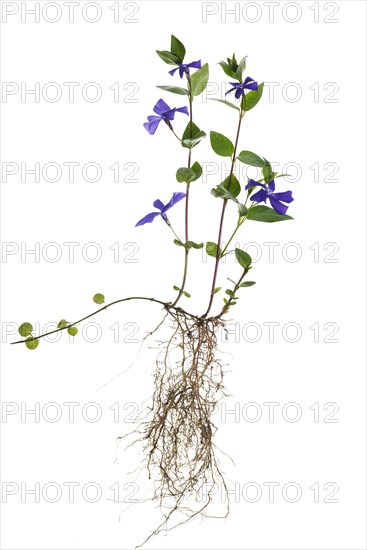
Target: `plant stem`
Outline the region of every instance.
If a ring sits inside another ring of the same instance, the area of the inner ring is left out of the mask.
[[[189,74],[187,74],[189,97],[189,131],[190,139],[192,139],[193,133],[193,99],[192,92],[191,79]],[[176,299],[173,304],[173,308],[177,304],[183,294],[186,282],[188,267],[188,261],[189,249],[185,248],[184,267],[183,277],[180,289]],[[186,188],[185,211],[185,244],[189,239],[189,234],[188,230],[189,226],[189,201],[190,183],[186,183]],[[188,161],[188,168],[191,169],[191,148],[189,148]]]
[[[221,312],[215,317],[218,319],[224,314],[227,312],[231,304],[231,303],[235,297],[236,292],[237,292],[244,277],[245,277],[249,270],[245,269],[242,275],[237,283],[236,283],[232,294],[227,302],[223,307]]]
[[[219,227],[219,231],[217,243],[217,254],[215,264],[213,279],[211,290],[210,298],[208,307],[203,317],[207,317],[211,308],[213,302],[214,296],[214,291],[216,286],[216,282],[221,254],[220,248],[222,237],[223,226],[226,207],[227,205],[228,199],[223,200],[223,204]],[[227,189],[230,189],[234,168],[235,163],[241,125],[242,120],[244,113],[241,103],[241,106],[237,131],[232,160],[231,168],[228,180],[228,184]]]
[[[170,228],[177,240],[179,240],[181,243],[182,241],[178,236],[176,232],[174,230],[171,224],[168,219],[168,221],[166,223],[169,228]]]
[[[173,129],[172,125],[170,124],[168,124],[169,127],[174,136],[181,142],[182,141],[180,137],[177,135]]]
[[[236,227],[226,245],[222,252],[220,257],[222,258],[224,256],[227,249],[241,225],[245,222],[247,218],[247,213],[246,216],[240,217],[237,223]],[[259,203],[253,203],[249,208],[250,211],[252,207]],[[244,204],[246,206],[248,199],[248,195]]]
[[[220,257],[222,258],[225,254],[226,251],[228,247],[232,241],[235,235],[239,228],[244,222],[246,218],[245,217],[242,221],[238,221],[236,227],[227,243],[225,247],[221,253]]]
[[[170,303],[161,301],[154,298],[135,296],[137,297],[129,297],[117,300],[110,303],[106,305],[94,312],[84,317],[73,323],[71,323],[62,328],[58,328],[49,332],[33,337],[32,336],[32,340],[40,339],[44,337],[67,329],[76,325],[108,308],[113,305],[127,301],[134,300],[143,300],[152,302],[157,303],[163,306],[167,309],[172,307]],[[13,344],[26,343],[26,340],[20,340],[18,341],[10,343]]]

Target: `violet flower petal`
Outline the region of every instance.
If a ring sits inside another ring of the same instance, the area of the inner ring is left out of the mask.
[[[261,189],[261,190],[257,192],[253,195],[250,197],[253,202],[265,202],[268,196],[268,191],[265,189]]]
[[[270,195],[269,198],[271,205],[276,212],[281,215],[284,215],[288,209],[288,207],[284,205],[272,195]]]
[[[182,192],[174,192],[170,201],[164,207],[162,211],[163,214],[165,212],[174,206],[175,204],[181,200],[186,197],[186,194]]]
[[[143,218],[136,223],[135,227],[143,225],[147,223],[150,223],[154,220],[156,216],[160,215],[160,212],[154,212],[148,214]]]
[[[159,99],[153,109],[153,110],[157,115],[161,115],[166,112],[170,110],[170,107],[165,103],[163,99]]]
[[[292,191],[288,191],[284,192],[274,193],[272,195],[275,199],[280,200],[287,203],[291,203],[294,200],[292,196]]]
[[[150,135],[152,135],[155,133],[158,126],[162,119],[161,117],[148,116],[148,122],[144,123],[143,125]]]

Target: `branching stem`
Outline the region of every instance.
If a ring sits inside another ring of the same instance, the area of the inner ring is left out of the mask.
[[[186,74],[188,83],[189,99],[189,131],[190,139],[192,139],[193,133],[193,96],[192,91],[191,78],[189,74]],[[188,267],[188,263],[189,249],[185,247],[184,266],[183,277],[179,292],[173,304],[173,308],[177,304],[181,297],[184,291],[186,283]],[[189,239],[189,202],[190,184],[189,181],[186,185],[185,214],[185,244]],[[190,146],[188,157],[188,168],[191,169],[191,148]]]
[[[217,245],[217,254],[215,262],[214,272],[209,303],[208,307],[203,317],[207,317],[210,311],[213,301],[215,293],[216,283],[219,265],[219,261],[221,257],[221,251],[220,249],[222,238],[223,227],[226,208],[228,199],[224,199],[223,203],[222,210],[219,227],[219,231]],[[235,164],[238,144],[241,126],[242,119],[244,115],[241,103],[241,107],[239,115],[239,119],[236,137],[232,159],[232,162],[229,176],[227,189],[230,190],[231,183]]]

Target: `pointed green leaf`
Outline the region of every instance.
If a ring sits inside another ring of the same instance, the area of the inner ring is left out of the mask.
[[[31,350],[35,349],[38,347],[39,343],[39,339],[34,339],[31,337],[27,337],[25,341],[26,345],[27,348]]]
[[[200,178],[202,174],[202,168],[200,164],[196,161],[192,166],[191,168],[195,173],[196,176],[194,181]]]
[[[216,243],[212,242],[207,242],[206,247],[206,252],[209,256],[213,257],[217,257],[218,249],[218,247]]]
[[[264,165],[262,168],[263,177],[266,184],[267,183],[272,180],[272,168],[270,163],[265,158],[264,161]]]
[[[217,132],[211,131],[210,136],[211,146],[215,153],[221,156],[226,156],[231,157],[233,153],[234,149],[233,143],[225,136]]]
[[[245,268],[243,269],[247,269],[250,267],[252,260],[249,254],[238,248],[236,248],[235,251],[236,258],[241,267]]]
[[[186,127],[182,136],[182,140],[190,139],[190,132],[191,126],[190,122],[189,122]],[[193,138],[194,137],[199,133],[200,133],[200,129],[193,121],[192,126],[191,134]]]
[[[218,293],[221,289],[221,287],[216,287],[213,292],[213,294],[214,294]]]
[[[180,62],[182,63],[184,59],[186,51],[184,45],[173,35],[171,35],[171,53],[175,55],[179,58]]]
[[[190,123],[188,123],[182,137],[182,146],[188,148],[192,148],[199,143],[202,139],[206,137],[206,136],[205,132],[201,131],[195,123],[192,124],[192,137],[190,137]]]
[[[240,82],[242,83],[243,79],[243,73],[246,67],[246,60],[247,56],[245,56],[240,62],[236,71],[236,74]]]
[[[252,90],[246,94],[245,99],[245,109],[243,110],[247,111],[251,110],[260,100],[262,96],[263,91],[264,83],[261,83],[258,87],[258,91]]]
[[[273,173],[272,175],[272,179],[276,178],[285,177],[291,177],[291,174],[283,174]]]
[[[294,219],[288,215],[281,215],[276,212],[271,208],[264,205],[259,205],[249,209],[247,219],[255,221],[259,221],[269,223]]]
[[[176,244],[178,246],[185,247],[184,243],[181,241],[177,239],[173,239],[175,240],[173,241],[175,245]]]
[[[182,167],[177,170],[176,174],[176,178],[179,183],[186,182],[184,183],[189,183],[197,179],[196,174],[192,169],[186,167]]]
[[[189,93],[187,89],[181,87],[173,86],[156,86],[157,88],[173,93],[181,95],[189,95]]]
[[[231,296],[233,296],[234,292],[232,290],[228,289],[224,292],[228,295]]]
[[[200,131],[195,137],[190,139],[190,138],[183,140],[182,143],[183,147],[192,148],[196,146],[202,139],[206,137],[206,133],[204,131]]]
[[[94,295],[93,300],[96,304],[103,304],[105,302],[105,298],[103,294],[98,293]]]
[[[196,243],[192,241],[187,241],[184,246],[188,249],[194,248],[195,249],[199,249],[203,248],[204,244],[202,243]]]
[[[176,291],[180,291],[180,288],[175,285],[174,284],[173,289]]]
[[[260,157],[254,153],[253,153],[249,151],[242,151],[238,156],[238,160],[248,165],[256,167],[263,167],[265,163],[265,161]]]
[[[239,107],[232,103],[226,100],[221,99],[209,98],[209,99],[222,103],[235,109],[238,111],[240,110]]]
[[[161,59],[166,63],[170,65],[179,65],[180,63],[180,58],[170,52],[166,51],[160,51],[156,50],[156,52]]]
[[[226,75],[235,80],[240,81],[235,71],[231,69],[231,68],[228,63],[222,61],[218,63],[222,68]]]
[[[252,281],[246,281],[248,282],[244,282],[240,284],[240,287],[250,287],[256,284],[256,282]]]
[[[184,296],[188,298],[191,298],[191,296],[187,291],[183,291]]]
[[[241,191],[241,187],[239,182],[233,173],[230,179],[230,175],[220,184],[216,187],[211,190],[211,194],[216,197],[222,198],[224,200],[233,200],[234,202],[238,202],[237,197]]]
[[[237,204],[238,208],[239,216],[241,217],[245,217],[247,215],[248,209],[244,204]]]
[[[209,68],[207,63],[200,68],[191,75],[191,86],[192,92],[194,96],[200,95],[205,89],[207,85],[209,77]]]
[[[63,328],[67,326],[68,324],[68,322],[64,319],[60,320],[60,321],[57,326],[57,328]]]
[[[31,335],[32,331],[33,331],[33,327],[30,323],[26,322],[19,326],[18,331],[21,336],[25,337]]]

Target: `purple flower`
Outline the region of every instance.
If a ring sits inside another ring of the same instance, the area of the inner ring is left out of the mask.
[[[201,67],[201,60],[197,60],[199,61],[192,62],[188,64],[182,64],[184,63],[179,64],[176,68],[170,71],[169,70],[169,74],[173,76],[178,69],[179,71],[180,78],[183,78],[184,73],[189,74],[189,68],[195,68],[200,69]]]
[[[232,92],[232,91],[236,90],[235,95],[235,96],[238,100],[244,92],[245,89],[258,91],[258,83],[255,81],[250,77],[246,77],[245,81],[242,83],[237,83],[231,82],[229,83],[233,86],[225,95]]]
[[[174,192],[170,201],[165,205],[158,199],[154,201],[153,206],[158,209],[158,212],[153,212],[148,214],[143,218],[136,223],[136,227],[137,226],[143,225],[147,223],[151,223],[154,219],[156,217],[160,215],[166,223],[169,223],[166,213],[172,207],[186,196],[186,194],[182,192]]]
[[[189,115],[188,107],[176,108],[171,109],[161,98],[156,104],[153,109],[156,114],[157,115],[147,116],[148,122],[144,123],[144,128],[152,135],[154,134],[161,120],[164,120],[170,127],[170,123],[174,118],[176,112],[180,112]]]
[[[258,203],[262,202],[266,203],[266,199],[269,198],[271,205],[276,212],[281,215],[285,214],[288,208],[281,202],[290,203],[294,200],[291,191],[282,192],[278,193],[274,193],[275,188],[275,184],[274,179],[270,181],[267,186],[252,179],[251,178],[245,188],[246,190],[252,187],[259,186],[263,188],[251,196],[251,200]]]

